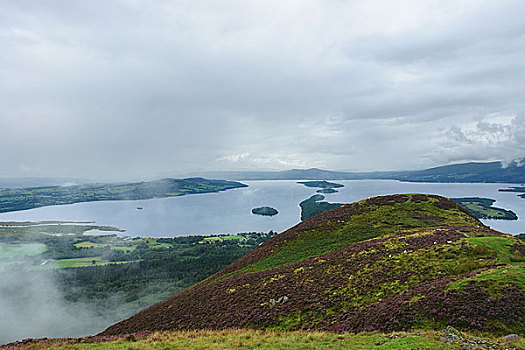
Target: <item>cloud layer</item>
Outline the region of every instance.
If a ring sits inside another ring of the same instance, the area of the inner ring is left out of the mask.
[[[381,170],[418,168],[468,160],[508,160],[525,156],[523,137],[525,102],[525,3],[521,1],[298,1],[138,1],[97,0],[81,2],[58,0],[47,2],[23,0],[0,3],[0,160],[3,165],[0,176],[57,176],[101,178],[131,178],[169,176],[211,169],[277,169],[312,166],[344,170]]]

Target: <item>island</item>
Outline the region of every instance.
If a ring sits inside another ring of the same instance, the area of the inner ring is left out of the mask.
[[[236,188],[247,187],[247,185],[233,181],[204,179],[206,178],[195,178],[178,179],[168,178],[146,182],[126,183],[90,184],[67,186],[51,186],[23,188],[0,189],[0,212],[7,212],[23,210],[46,206],[70,204],[95,201],[134,200],[139,200],[187,195],[191,194],[217,192]]]
[[[328,194],[333,193],[339,192],[338,191],[332,188],[323,188],[325,189],[320,189],[315,192],[320,193]]]
[[[522,193],[518,195],[518,196],[524,199],[525,199],[525,186],[521,185],[523,186],[516,186],[503,189],[499,189],[500,192],[509,192]]]
[[[339,188],[344,187],[344,185],[336,183],[326,181],[322,180],[324,181],[307,181],[297,182],[300,184],[304,185],[308,187],[320,188],[321,189],[316,191],[319,193],[332,193],[339,192],[334,188]]]
[[[266,216],[273,216],[278,214],[278,211],[274,208],[266,206],[262,206],[264,207],[258,207],[251,210],[252,214]]]
[[[495,201],[494,199],[474,197],[468,197],[466,198],[450,198],[455,202],[471,212],[478,218],[483,219],[492,219],[513,220],[517,220],[518,218],[516,214],[513,211],[495,207],[492,206]]]
[[[305,200],[300,203],[299,205],[301,209],[301,220],[304,221],[314,216],[335,208],[337,208],[345,204],[338,203],[334,203],[324,202],[325,197],[322,195],[316,194]]]

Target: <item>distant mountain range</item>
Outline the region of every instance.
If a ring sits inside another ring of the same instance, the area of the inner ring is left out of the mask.
[[[231,171],[209,172],[204,175],[215,178],[220,178],[232,180],[352,180],[375,179],[384,179],[397,180],[411,182],[443,182],[447,183],[456,182],[477,182],[500,183],[525,183],[525,166],[520,166],[524,161],[513,162],[505,168],[500,161],[484,163],[473,162],[435,167],[423,170],[405,171],[348,172],[324,170],[316,168],[304,169],[295,169],[283,171]]]

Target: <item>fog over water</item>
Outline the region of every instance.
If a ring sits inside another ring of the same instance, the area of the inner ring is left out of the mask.
[[[0,221],[24,221],[57,220],[94,221],[99,225],[109,225],[125,229],[124,235],[154,237],[171,237],[175,236],[274,230],[280,232],[298,223],[300,219],[299,203],[316,193],[316,189],[307,187],[289,179],[280,181],[246,181],[247,187],[216,193],[189,195],[179,197],[134,201],[122,201],[79,203],[70,205],[54,206],[0,214]],[[484,220],[485,224],[502,231],[514,234],[525,232],[525,200],[510,192],[497,192],[501,188],[507,188],[506,184],[465,183],[461,184],[399,182],[394,180],[346,180],[336,182],[346,185],[335,194],[324,194],[328,202],[348,203],[372,196],[399,193],[429,193],[442,195],[448,197],[483,197],[497,199],[495,205],[507,209],[513,210],[519,217],[518,221],[496,220]],[[265,217],[251,214],[251,209],[259,206],[272,206],[280,212],[277,216]]]

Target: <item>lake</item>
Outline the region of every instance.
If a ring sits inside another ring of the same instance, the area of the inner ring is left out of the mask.
[[[72,221],[93,221],[98,225],[109,225],[127,230],[124,235],[151,237],[170,237],[187,235],[247,232],[272,230],[280,232],[300,222],[300,212],[299,203],[316,193],[316,189],[307,187],[289,179],[280,181],[243,181],[250,187],[235,189],[217,193],[199,194],[167,198],[133,201],[111,201],[80,203],[68,205],[53,206],[0,214],[0,221],[38,221],[49,220]],[[517,221],[497,220],[483,220],[484,223],[498,230],[514,234],[525,232],[525,200],[510,192],[497,192],[501,188],[505,188],[513,184],[490,184],[468,183],[464,184],[432,183],[413,183],[390,180],[345,180],[336,182],[346,185],[336,193],[324,194],[328,202],[347,203],[378,195],[401,193],[425,193],[442,195],[448,197],[484,197],[496,199],[496,206],[512,210],[520,217]],[[270,205],[279,211],[278,215],[270,217],[251,214],[251,208]]]

